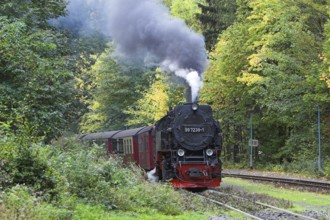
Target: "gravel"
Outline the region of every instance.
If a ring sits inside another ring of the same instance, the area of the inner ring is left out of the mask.
[[[270,204],[275,203],[274,206],[280,207],[286,209],[290,208],[290,203],[292,202],[287,201],[286,207],[282,207],[278,204],[285,204],[285,201],[281,201],[277,202],[275,198],[268,198],[264,195],[250,193],[242,188],[238,187],[225,186],[224,183],[221,188],[221,191],[231,194],[238,195],[244,197],[248,197],[250,201],[255,200]],[[256,209],[250,209],[249,213],[258,217],[262,219],[268,220],[295,219],[303,219],[300,217],[296,217],[291,214],[279,211],[273,209],[267,208],[266,209],[255,206]],[[330,207],[322,210],[309,210],[313,208],[309,207],[310,208],[304,207],[307,209],[299,214],[313,218],[321,220],[330,220]],[[268,173],[262,172],[252,171],[252,173],[248,171],[235,171],[241,174],[247,174],[265,176],[284,177],[289,175],[281,174]],[[229,217],[224,215],[218,216],[213,216],[208,219],[211,220],[230,220],[234,217]],[[246,202],[241,202],[241,204],[231,204],[235,207],[245,209],[244,204]],[[223,196],[222,201],[226,203],[233,203]],[[292,178],[296,178],[298,177],[289,176]],[[312,190],[306,189],[309,191],[314,191]],[[297,189],[297,187],[294,188]]]
[[[248,170],[227,169],[229,170],[224,170],[225,173],[237,174],[246,175],[262,176],[267,177],[283,178],[292,179],[313,181],[317,182],[330,183],[330,181],[325,179],[326,178],[316,178],[312,177],[300,176],[296,174],[280,173],[264,171]],[[315,192],[325,194],[330,194],[330,190],[328,189],[323,189],[315,187],[310,186],[302,186],[289,184],[281,183],[271,183],[278,187],[284,187],[282,188],[292,189],[296,190],[303,191]],[[268,182],[261,181],[260,182],[266,183]],[[259,180],[254,180],[257,181]]]
[[[313,181],[317,181],[330,183],[330,181],[325,178],[321,177],[322,178],[317,178],[313,177],[303,176],[296,174],[280,173],[276,172],[262,171],[250,170],[246,170],[228,169],[229,170],[224,169],[223,172],[236,174],[240,174],[244,175],[245,174],[249,175],[262,176],[266,176],[282,178],[300,179]]]
[[[283,220],[302,219],[299,217],[294,217],[293,215],[286,213],[274,211],[270,209],[254,212],[249,213],[251,214],[258,217],[262,219],[269,220]],[[302,213],[302,214],[316,219],[323,220],[329,220],[330,218],[330,214],[326,212],[321,211],[307,210]],[[219,216],[213,216],[208,219],[210,220],[229,220],[233,219],[231,217]]]

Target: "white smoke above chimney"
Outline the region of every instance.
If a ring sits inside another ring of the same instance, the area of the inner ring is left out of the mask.
[[[173,72],[178,76],[186,80],[191,89],[191,98],[192,102],[196,102],[197,100],[199,91],[202,87],[203,86],[202,77],[196,70],[191,69],[187,69],[179,68],[177,64],[170,61],[165,61],[161,64],[161,68],[165,71],[168,71]]]

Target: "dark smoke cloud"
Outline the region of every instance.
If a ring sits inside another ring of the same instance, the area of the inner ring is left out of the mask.
[[[162,5],[160,0],[109,0],[109,30],[113,39],[117,45],[118,51],[130,57],[142,56],[145,62],[156,63],[160,64],[164,69],[174,71],[181,69],[195,70],[200,73],[204,72],[207,66],[207,58],[203,36],[195,33],[185,25],[183,20],[171,17],[168,8]]]
[[[135,58],[142,57],[145,64],[154,64],[161,66],[162,70],[175,72],[176,75],[185,79],[191,87],[192,101],[197,101],[198,92],[202,85],[201,74],[207,69],[207,55],[203,36],[196,33],[186,26],[183,20],[171,17],[168,8],[162,5],[160,0],[109,0],[109,30],[113,39],[117,46],[117,51],[126,56]]]
[[[51,20],[51,23],[56,27],[69,30],[75,34],[82,35],[88,35],[96,32],[104,35],[105,36],[110,36],[109,31],[105,29],[109,20],[108,15],[108,9],[109,1],[105,0],[69,0],[67,7],[67,16],[56,19]]]
[[[208,64],[204,40],[203,36],[196,33],[186,26],[183,20],[171,17],[168,9],[163,5],[161,0],[70,0],[68,6],[68,16],[60,18],[51,22],[56,26],[69,29],[79,34],[88,34],[96,31],[106,36],[110,36],[116,45],[117,56],[128,58],[133,62],[137,61],[147,66],[159,66],[165,71],[175,72],[176,75],[185,79],[191,88],[193,102],[197,99],[198,92],[202,85],[201,77]]]

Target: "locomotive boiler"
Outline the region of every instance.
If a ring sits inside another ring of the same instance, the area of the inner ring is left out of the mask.
[[[183,188],[196,188],[215,187],[220,185],[221,177],[221,161],[219,158],[221,151],[221,132],[219,122],[213,118],[212,110],[209,105],[199,105],[196,103],[188,103],[183,105],[178,105],[165,116],[155,124],[154,131],[155,150],[157,154],[156,164],[159,178],[162,180],[171,182],[174,187]]]

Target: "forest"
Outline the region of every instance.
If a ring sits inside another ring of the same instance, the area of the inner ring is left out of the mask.
[[[15,155],[37,164],[28,176],[34,178],[33,172],[43,171],[46,176],[39,178],[38,189],[47,189],[52,197],[54,188],[48,185],[60,180],[61,174],[48,167],[45,171],[41,156],[48,157],[51,153],[45,153],[41,145],[51,146],[65,137],[92,132],[131,128],[152,124],[165,115],[169,108],[185,101],[190,90],[187,82],[168,68],[152,64],[160,61],[142,51],[133,43],[140,44],[138,32],[134,35],[131,28],[123,24],[125,19],[112,10],[114,6],[124,10],[127,6],[120,1],[90,0],[2,0],[0,7],[0,123],[0,174],[8,174],[0,176],[1,188],[24,182],[17,173],[10,175],[8,170],[14,167],[18,172],[23,163],[13,159]],[[258,141],[258,146],[253,147],[253,161],[255,168],[266,168],[297,172],[304,171],[330,177],[330,0],[154,0],[155,8],[145,17],[155,19],[143,31],[161,34],[162,42],[172,38],[159,28],[151,25],[156,22],[166,27],[168,18],[182,28],[172,33],[182,32],[193,39],[203,40],[203,46],[194,44],[199,51],[189,46],[178,49],[200,59],[206,53],[207,64],[200,65],[202,84],[198,97],[198,102],[211,105],[222,127],[223,145],[222,159],[225,165],[243,168],[249,167],[250,137]],[[118,51],[118,42],[131,38],[129,47],[123,48],[130,56],[122,56]],[[56,173],[58,180],[50,180],[47,172]],[[146,4],[147,0],[129,1],[134,7],[135,2]],[[165,46],[159,53],[174,50]],[[53,151],[65,150],[65,145]],[[151,49],[153,42],[149,41],[147,45]],[[88,197],[91,192],[87,190],[84,195]],[[321,168],[317,162],[321,158]]]
[[[329,162],[330,124],[329,104],[330,72],[329,67],[330,43],[329,1],[323,0],[308,1],[304,0],[287,1],[273,0],[264,2],[259,0],[248,1],[218,0],[168,0],[164,2],[172,16],[183,19],[192,30],[204,36],[209,65],[204,74],[203,85],[199,95],[199,102],[212,105],[218,119],[222,123],[224,159],[235,163],[246,162],[249,150],[250,126],[251,114],[253,121],[253,139],[257,139],[259,143],[254,156],[258,163],[283,163],[297,161],[313,163],[318,156],[318,110],[320,115],[322,158]],[[1,130],[5,132],[24,133],[30,137],[39,138],[47,143],[67,133],[82,133],[120,129],[152,124],[166,113],[169,107],[185,101],[186,83],[178,77],[155,66],[142,66],[133,62],[128,64],[116,55],[115,46],[110,34],[103,28],[107,18],[104,1],[94,2],[74,1],[68,5],[67,1],[31,1],[16,0],[4,2],[0,8],[1,95],[0,102],[1,111],[0,116]]]

